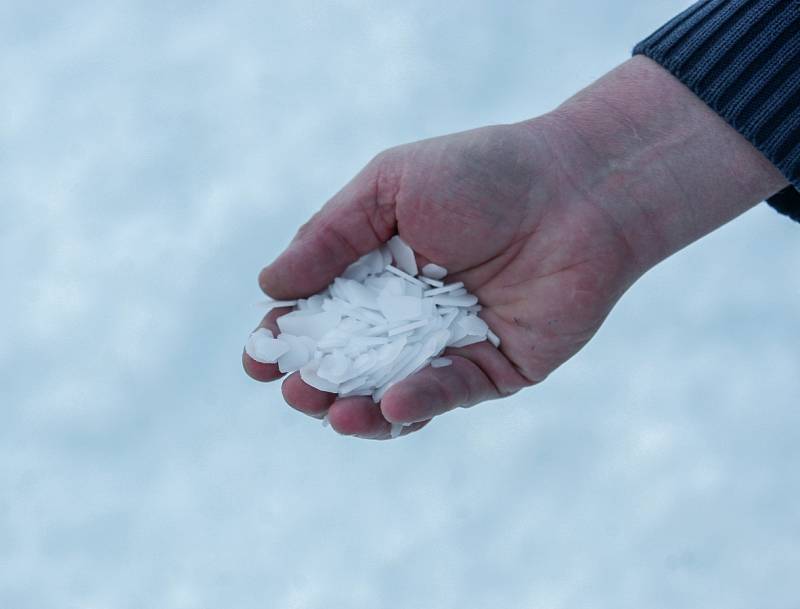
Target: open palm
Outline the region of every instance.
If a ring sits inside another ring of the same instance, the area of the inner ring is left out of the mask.
[[[267,294],[278,299],[304,297],[323,289],[354,260],[398,234],[417,252],[422,264],[430,260],[449,269],[452,281],[462,281],[484,306],[481,315],[503,341],[498,350],[486,342],[447,351],[454,365],[444,368],[426,368],[389,389],[378,409],[369,397],[338,398],[305,385],[296,372],[284,381],[283,394],[290,405],[312,416],[328,415],[332,426],[341,433],[379,439],[388,438],[392,422],[411,423],[404,433],[419,429],[435,416],[452,409],[507,395],[540,381],[579,350],[592,337],[616,301],[641,272],[632,250],[590,191],[588,175],[570,175],[565,167],[590,166],[573,157],[578,153],[558,144],[558,127],[545,116],[532,122],[483,128],[392,148],[376,157],[302,228],[285,252],[261,273],[260,284]],[[281,376],[274,365],[261,364],[244,355],[245,370],[257,380],[270,381]],[[275,330],[275,320],[286,308],[269,314],[261,324]]]

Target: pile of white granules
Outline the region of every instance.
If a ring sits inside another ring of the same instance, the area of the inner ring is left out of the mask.
[[[452,361],[439,357],[447,347],[461,347],[486,340],[499,347],[499,339],[477,314],[481,307],[476,296],[468,293],[462,283],[443,283],[447,270],[434,264],[425,265],[419,273],[413,250],[396,235],[387,244],[357,260],[325,290],[307,299],[268,302],[270,307],[295,306],[295,310],[276,319],[281,333],[275,338],[268,329],[260,328],[249,337],[246,347],[249,356],[260,363],[277,363],[281,373],[299,371],[303,380],[314,388],[342,396],[370,396],[377,404],[390,387],[428,365],[439,367],[450,365]]]

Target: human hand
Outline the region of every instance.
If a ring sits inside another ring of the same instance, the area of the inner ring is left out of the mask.
[[[390,388],[378,409],[369,397],[338,398],[305,385],[297,372],[284,380],[283,396],[294,408],[318,418],[327,413],[332,426],[340,433],[378,439],[388,438],[392,423],[412,423],[403,433],[414,432],[436,416],[452,409],[504,396],[541,381],[588,342],[624,291],[653,264],[779,189],[781,183],[757,152],[668,74],[644,58],[635,58],[550,114],[518,124],[493,126],[405,145],[381,153],[302,227],[288,248],[260,274],[260,285],[275,299],[306,297],[324,288],[352,262],[398,233],[419,255],[421,264],[431,261],[448,268],[451,281],[460,281],[481,300],[482,316],[503,341],[499,350],[485,342],[447,351],[454,365],[444,368],[426,368]],[[669,103],[675,125],[663,133],[664,102],[659,99],[659,119],[648,118],[630,88],[641,96],[663,96],[665,87],[678,99]],[[701,157],[705,147],[723,146],[736,152],[706,163],[705,173],[683,166],[689,147],[692,158]],[[276,366],[257,363],[244,354],[244,367],[253,378],[267,382],[280,376]],[[673,172],[686,170],[683,199],[676,195]],[[614,103],[624,91],[637,103],[629,113]],[[285,309],[271,312],[261,324],[277,333],[275,320]],[[712,187],[731,174],[734,184],[711,194]],[[692,193],[712,199],[700,212]]]

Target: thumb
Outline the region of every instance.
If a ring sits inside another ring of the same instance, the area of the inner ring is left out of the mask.
[[[285,251],[273,262],[262,270],[259,276],[259,284],[264,292],[275,299],[293,299],[310,295],[324,289],[350,264],[363,255],[377,248],[394,234],[396,226],[395,205],[397,181],[382,172],[383,155],[378,155],[341,190],[328,201],[298,232]]]

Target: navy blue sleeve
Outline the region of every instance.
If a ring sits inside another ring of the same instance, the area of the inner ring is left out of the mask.
[[[701,0],[670,21],[636,46],[633,52],[651,58],[672,73],[746,138],[776,166],[792,185],[768,200],[780,212],[800,221],[800,0]]]

